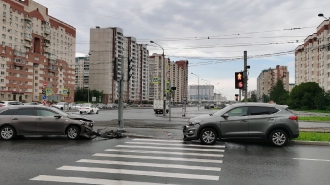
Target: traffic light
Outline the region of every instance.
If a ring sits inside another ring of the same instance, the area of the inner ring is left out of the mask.
[[[235,98],[237,102],[238,100],[238,96],[240,95],[236,94],[235,93]]]
[[[131,72],[133,67],[131,65],[133,61],[132,60],[131,58],[129,61],[128,59],[128,81],[129,81],[132,75]]]
[[[116,56],[113,60],[113,80],[117,81],[118,79],[118,69],[117,58]]]
[[[42,87],[42,94],[46,94],[45,91],[44,87]]]
[[[244,76],[243,74],[245,73],[241,72],[235,72],[235,89],[244,89],[245,86],[244,81]]]

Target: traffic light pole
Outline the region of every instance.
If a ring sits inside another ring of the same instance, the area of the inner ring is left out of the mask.
[[[247,95],[248,88],[247,85],[248,87],[247,83],[248,79],[247,64],[247,51],[244,51],[244,74],[243,72],[244,76],[244,84],[243,89],[245,90],[244,93],[244,97],[246,103],[248,98]]]
[[[239,102],[241,102],[241,97],[242,93],[240,92],[243,90],[239,89]]]
[[[125,132],[124,128],[123,115],[123,102],[124,80],[124,76],[125,76],[123,72],[121,72],[121,76],[119,80],[119,84],[118,93],[119,97],[118,98],[118,129],[117,129],[118,131]],[[124,57],[121,57],[121,70],[125,71],[124,70]]]

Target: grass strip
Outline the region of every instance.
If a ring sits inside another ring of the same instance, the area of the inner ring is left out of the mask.
[[[294,140],[311,141],[321,141],[330,142],[330,133],[326,133],[310,132],[300,132],[299,135],[299,137],[294,139]]]
[[[297,116],[299,117],[298,120],[301,121],[319,121],[326,122],[330,122],[330,117],[326,117],[312,116],[310,117],[309,115],[308,117],[300,116],[301,117]]]

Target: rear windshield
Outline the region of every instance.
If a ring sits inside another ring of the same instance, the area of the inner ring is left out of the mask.
[[[294,113],[290,110],[287,108],[285,110],[293,114],[296,114]]]

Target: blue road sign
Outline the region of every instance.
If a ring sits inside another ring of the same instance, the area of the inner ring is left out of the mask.
[[[44,100],[46,100],[47,96],[45,95],[43,95],[42,98]]]

